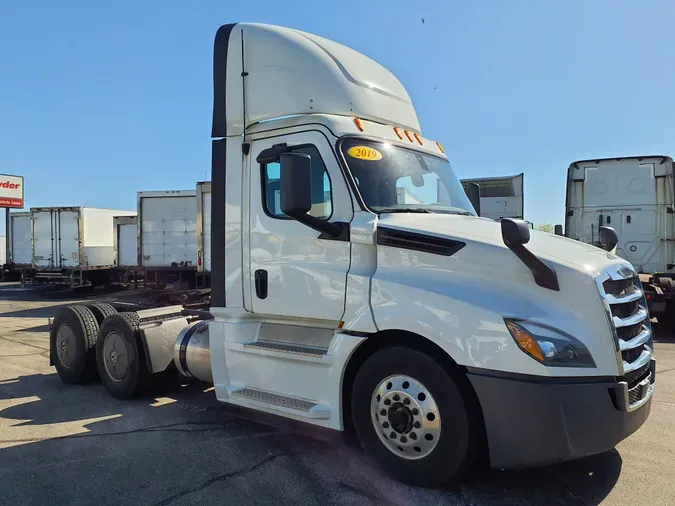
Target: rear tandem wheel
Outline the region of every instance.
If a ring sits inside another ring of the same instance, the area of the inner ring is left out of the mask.
[[[151,384],[152,375],[148,368],[138,334],[139,328],[139,318],[137,314],[132,312],[121,312],[108,317],[104,320],[99,332],[99,338],[96,345],[96,359],[99,375],[105,388],[112,396],[122,399],[129,399],[145,391]]]
[[[65,383],[74,384],[84,383],[96,377],[95,345],[98,337],[99,325],[91,310],[84,305],[75,305],[62,308],[55,318],[50,333],[50,353],[58,374]]]

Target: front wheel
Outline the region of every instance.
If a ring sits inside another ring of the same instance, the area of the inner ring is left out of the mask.
[[[475,437],[470,413],[460,388],[444,368],[424,353],[403,347],[381,349],[365,361],[356,375],[352,391],[352,416],[357,435],[365,451],[387,472],[398,480],[417,486],[436,487],[456,476],[473,462]]]

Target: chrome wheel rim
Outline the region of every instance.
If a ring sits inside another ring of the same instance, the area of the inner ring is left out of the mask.
[[[106,335],[104,342],[103,351],[104,366],[107,374],[114,382],[120,382],[126,377],[128,365],[128,356],[126,343],[122,335],[114,331]]]
[[[71,328],[67,324],[63,324],[57,329],[55,347],[56,345],[56,352],[60,363],[66,368],[71,368],[75,360],[75,354],[77,353],[76,344],[76,338]]]
[[[392,375],[381,381],[374,391],[371,400],[371,419],[375,430],[382,443],[392,452],[402,458],[414,460],[426,457],[434,450],[440,438],[441,432],[441,419],[437,404],[428,389],[420,382],[408,376],[400,375]]]

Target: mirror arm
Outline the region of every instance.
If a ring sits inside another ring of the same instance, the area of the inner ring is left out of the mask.
[[[501,221],[502,238],[507,248],[515,254],[518,258],[531,272],[537,285],[550,290],[556,291],[560,290],[556,272],[524,246],[530,239],[530,231],[526,224],[523,220],[516,220],[509,218],[503,218]]]
[[[513,244],[505,243],[508,248],[519,258],[532,273],[536,283],[540,286],[555,291],[559,291],[559,285],[555,271],[546,264],[521,244]]]
[[[298,214],[296,215],[289,215],[290,217],[303,224],[321,233],[318,239],[330,239],[349,240],[349,228],[348,224],[340,222],[333,223],[307,214]]]

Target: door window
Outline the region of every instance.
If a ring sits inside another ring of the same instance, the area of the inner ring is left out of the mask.
[[[331,184],[326,167],[316,146],[310,145],[293,148],[292,152],[309,154],[311,158],[311,170],[310,177],[311,181],[312,207],[309,214],[317,218],[328,219],[332,214],[332,197]],[[279,219],[291,219],[281,211],[280,202],[280,162],[271,162],[262,165],[262,180],[263,206],[266,214],[271,217]]]

